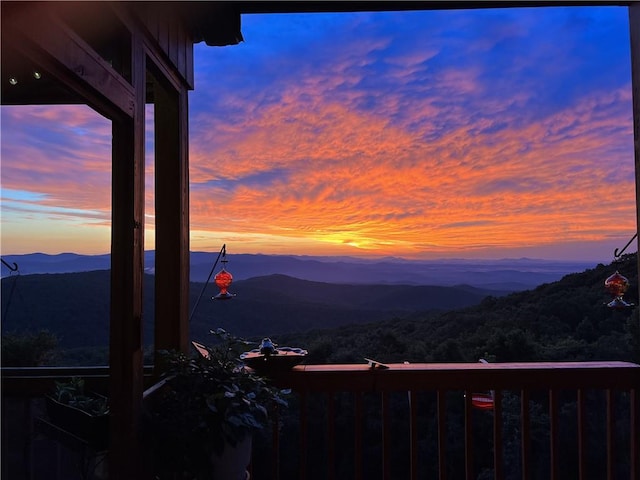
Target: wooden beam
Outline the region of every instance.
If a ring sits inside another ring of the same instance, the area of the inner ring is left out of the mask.
[[[632,91],[634,148],[635,170],[636,202],[636,213],[637,221],[636,226],[638,251],[640,252],[640,3],[636,2],[629,7],[630,46],[631,54]],[[638,278],[640,278],[640,258],[637,265],[638,272]],[[640,298],[640,282],[637,288]]]
[[[456,0],[452,1],[434,0],[430,1],[402,0],[393,0],[355,1],[347,0],[339,1],[313,0],[291,1],[267,1],[245,1],[223,2],[224,6],[232,9],[241,14],[270,13],[301,13],[324,12],[358,12],[381,11],[408,11],[507,8],[557,7],[566,6],[628,6],[633,0],[499,0],[488,1],[484,0]],[[211,8],[221,9],[217,2],[211,2]]]
[[[12,47],[52,74],[84,100],[95,110],[109,118],[124,114],[130,117],[134,115],[134,88],[121,76],[84,41],[59,18],[54,7],[56,3],[41,2],[32,7],[9,10],[10,19],[3,19],[2,27],[9,30],[3,32],[3,40],[10,39]]]
[[[168,80],[164,79],[154,83],[155,101],[155,218],[156,227],[155,250],[155,350],[166,349],[178,349],[186,352],[189,344],[189,185],[188,158],[188,93],[185,86],[176,91]]]
[[[109,479],[141,478],[142,443],[140,433],[141,408],[144,389],[142,335],[144,251],[145,155],[145,106],[146,64],[142,42],[136,34],[132,37],[132,79],[135,90],[134,115],[113,119],[112,215],[111,264],[110,373],[111,434],[109,452]]]
[[[159,73],[156,77],[163,77],[170,81],[172,86],[177,89],[182,88],[185,84],[189,90],[193,90],[194,86],[193,51],[193,41],[188,31],[180,27],[182,35],[171,40],[177,44],[175,48],[182,52],[182,61],[185,65],[182,69],[168,58],[162,47],[168,48],[168,38],[162,37],[162,44],[158,41],[160,25],[166,29],[170,23],[178,23],[180,18],[176,13],[181,7],[182,3],[174,4],[170,2],[141,3],[124,4],[120,2],[114,2],[109,5],[117,17],[129,30],[133,31],[137,30],[144,31],[145,48],[148,60]]]

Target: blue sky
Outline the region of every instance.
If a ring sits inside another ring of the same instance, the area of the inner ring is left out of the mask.
[[[413,258],[497,258],[518,256],[607,261],[636,231],[628,10],[623,7],[559,7],[547,8],[322,14],[242,15],[243,44],[226,47],[195,46],[195,89],[190,95],[191,250],[217,251],[224,242],[235,253],[277,253],[339,255],[392,255]],[[2,107],[2,253],[56,252],[105,253],[109,251],[110,195],[110,123],[85,107]],[[147,248],[153,248],[153,174],[150,160],[147,177]]]

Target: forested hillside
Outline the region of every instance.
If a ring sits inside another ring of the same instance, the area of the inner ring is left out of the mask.
[[[281,344],[309,349],[309,363],[335,363],[362,362],[363,357],[372,357],[382,361],[439,362],[476,361],[481,357],[503,362],[514,361],[622,360],[640,362],[640,335],[638,329],[638,308],[615,310],[605,306],[612,299],[604,288],[604,280],[617,270],[629,279],[631,286],[624,299],[638,305],[637,274],[637,254],[624,256],[617,264],[598,266],[580,273],[567,275],[560,281],[542,285],[533,290],[515,293],[501,297],[487,297],[479,305],[435,315],[417,315],[409,319],[397,319],[365,325],[347,326],[332,330],[320,330],[301,335],[285,335],[276,340]]]
[[[210,298],[218,292],[214,284],[208,284],[203,292],[204,283],[192,283],[190,291],[193,315],[190,326],[191,338],[204,342],[210,329],[221,327],[244,337],[258,337],[371,322],[394,318],[405,318],[419,312],[438,312],[477,304],[488,295],[501,295],[505,292],[463,286],[455,287],[392,285],[340,285],[307,281],[281,275],[272,275],[234,282],[232,290],[238,296],[231,301],[214,301]],[[3,348],[9,339],[5,334],[18,335],[45,331],[50,333],[64,355],[64,363],[81,364],[106,363],[109,338],[110,271],[103,270],[89,272],[14,276],[2,279],[2,320]],[[146,274],[144,293],[144,330],[143,341],[151,358],[153,339],[154,297],[154,276]],[[34,342],[43,340],[40,335]]]
[[[425,362],[474,361],[481,357],[499,361],[582,360],[639,360],[638,308],[617,311],[605,306],[612,299],[604,288],[604,280],[617,269],[630,280],[631,286],[625,298],[637,305],[637,254],[631,254],[612,265],[602,265],[529,290],[506,295],[470,287],[338,285],[304,281],[280,275],[256,278],[234,283],[231,289],[239,295],[231,301],[219,302],[210,299],[217,291],[213,285],[208,285],[190,324],[192,338],[206,343],[209,329],[221,327],[235,334],[257,342],[264,336],[271,336],[277,344],[306,348],[309,352],[308,363],[361,362],[365,356],[388,362],[395,361]],[[93,364],[106,362],[109,324],[109,271],[97,271],[84,273],[11,277],[2,280],[2,314],[3,352],[8,344],[6,334],[47,331],[55,337],[59,351],[58,361],[64,364]],[[153,276],[145,276],[145,344],[151,357],[153,305]],[[191,305],[195,304],[204,284],[191,284]]]

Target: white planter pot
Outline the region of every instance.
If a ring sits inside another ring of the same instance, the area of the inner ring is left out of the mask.
[[[226,443],[223,452],[219,455],[214,454],[212,457],[213,475],[213,479],[228,480],[249,480],[249,475],[246,469],[251,460],[252,444],[252,439],[251,435],[247,435],[244,440],[240,442],[234,447]]]

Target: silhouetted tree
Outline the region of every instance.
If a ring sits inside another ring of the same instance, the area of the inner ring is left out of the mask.
[[[20,333],[9,333],[2,335],[1,348],[2,367],[26,367],[39,366],[51,364],[55,357],[58,342],[56,336],[45,330],[41,330],[34,333],[30,332]]]

